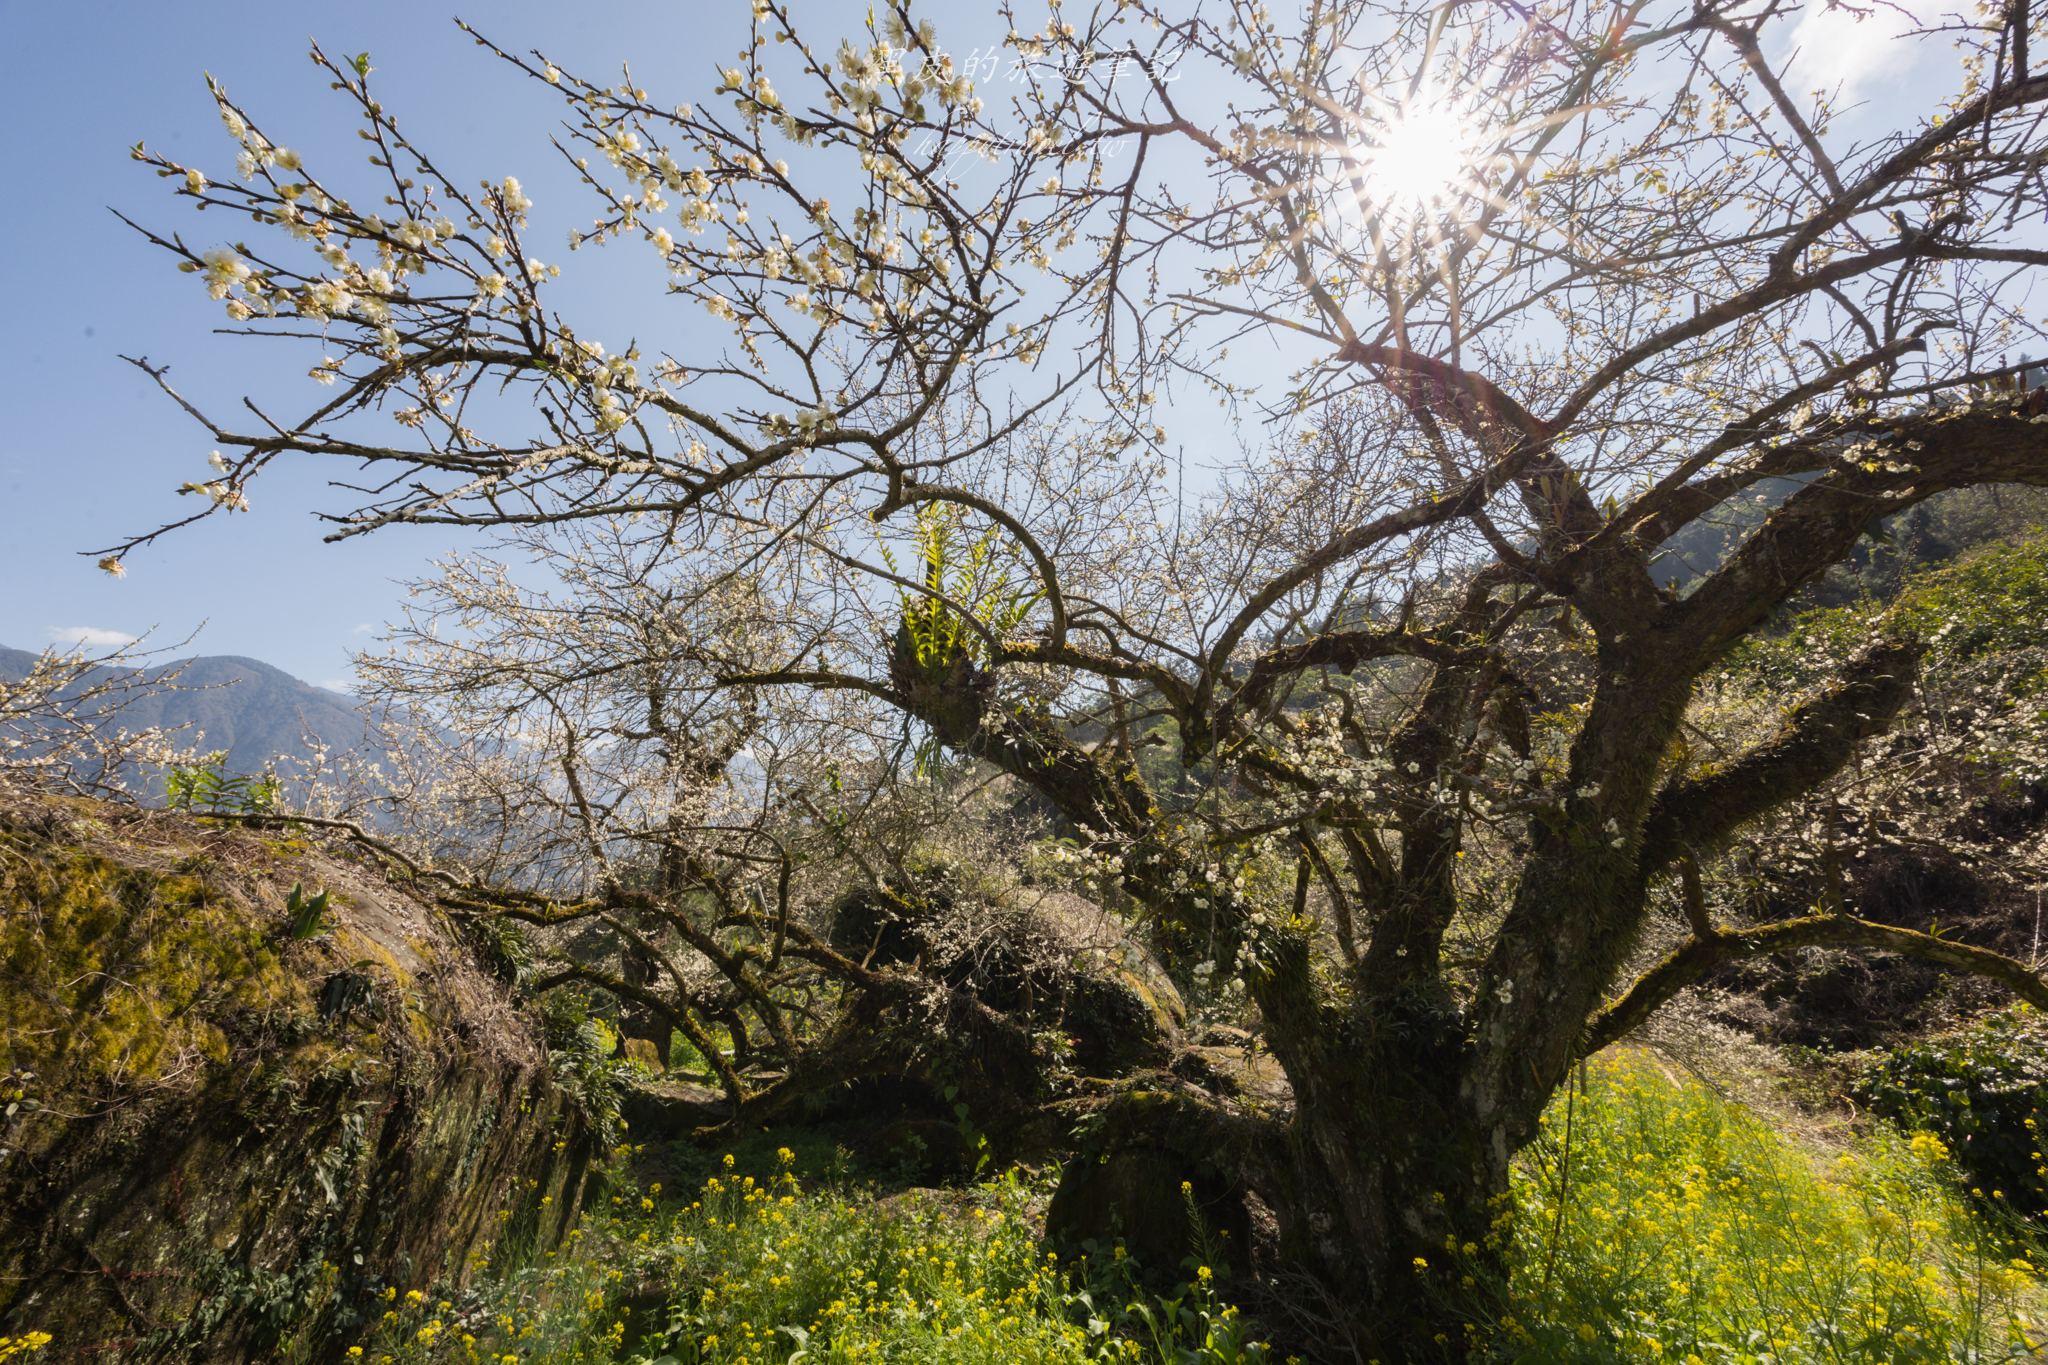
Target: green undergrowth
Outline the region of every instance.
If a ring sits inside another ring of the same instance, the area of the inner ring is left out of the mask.
[[[1458,1310],[1473,1322],[1464,1349],[1473,1361],[1575,1364],[1651,1361],[1751,1365],[2021,1361],[2038,1359],[2048,1337],[2048,1300],[2025,1225],[1990,1221],[1962,1192],[1962,1177],[1941,1139],[1880,1126],[1845,1149],[1777,1131],[1769,1120],[1637,1054],[1593,1063],[1582,1087],[1558,1099],[1521,1163],[1492,1248],[1446,1248]],[[358,1349],[372,1362],[612,1362],[618,1365],[779,1365],[783,1362],[1231,1362],[1281,1359],[1220,1293],[1216,1273],[1191,1261],[1187,1287],[1164,1299],[1144,1294],[1114,1255],[1097,1265],[1066,1266],[1040,1244],[1035,1214],[1044,1192],[1016,1173],[951,1192],[919,1191],[883,1199],[823,1153],[749,1145],[702,1173],[621,1193],[591,1215],[563,1251],[535,1266],[483,1277],[459,1295],[390,1287]],[[1444,1282],[1442,1265],[1417,1265],[1418,1294]]]
[[[680,1197],[655,1183],[590,1216],[562,1252],[533,1267],[484,1280],[456,1298],[391,1287],[381,1320],[356,1348],[363,1360],[411,1365],[445,1362],[635,1362],[645,1365],[760,1365],[768,1363],[930,1362],[934,1365],[1146,1361],[1215,1365],[1276,1359],[1219,1291],[1213,1270],[1196,1265],[1183,1292],[1164,1298],[1141,1293],[1116,1259],[1075,1273],[1038,1243],[1034,1189],[1016,1174],[948,1194],[922,1190],[883,1201],[858,1184],[814,1185],[795,1175],[796,1154],[786,1149],[757,1177],[733,1160]]]
[[[1592,1064],[1584,1091],[1559,1098],[1517,1171],[1513,1212],[1500,1223],[1507,1268],[1505,1288],[1485,1274],[1468,1277],[1478,1316],[1479,1359],[1524,1362],[1740,1362],[1746,1365],[1804,1365],[1808,1362],[2014,1362],[2040,1359],[2048,1333],[2040,1259],[2019,1222],[1990,1223],[1960,1194],[1958,1173],[1939,1137],[1881,1129],[1849,1150],[1826,1150],[1776,1131],[1767,1120],[1695,1082],[1674,1080],[1645,1058],[1625,1056]]]
[[[1975,1198],[1988,1204],[1994,1216],[2007,1213],[2048,1221],[2048,1063],[2048,1021],[2025,1005],[1983,1017],[1967,1027],[1886,1054],[1857,1080],[1855,1095],[1874,1112],[1939,1137],[1951,1151]]]
[[[1730,672],[1771,684],[1805,685],[1823,677],[1843,659],[1855,653],[1875,628],[1923,642],[1929,650],[1921,668],[1928,675],[1954,673],[1996,659],[2001,684],[2016,697],[2038,696],[2048,685],[2040,654],[2039,621],[2048,618],[2048,535],[1985,545],[1953,563],[1914,574],[1891,602],[1866,601],[1808,611],[1795,617],[1781,633],[1751,639],[1729,654]]]

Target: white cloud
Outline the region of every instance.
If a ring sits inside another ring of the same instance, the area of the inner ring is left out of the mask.
[[[140,637],[120,631],[88,626],[52,626],[46,630],[50,643],[98,648],[111,648],[133,643]]]
[[[357,635],[366,635],[373,634],[377,628],[373,623],[358,623],[351,628],[351,633]]]
[[[345,694],[352,694],[355,686],[354,678],[333,678],[316,681],[314,685],[322,689]]]
[[[1939,21],[1945,12],[1954,8],[1954,0],[1902,0],[1855,7],[1812,0],[1793,30],[1788,45],[1795,53],[1788,75],[1788,92],[1803,104],[1805,92],[1814,88],[1839,92],[1844,101],[1856,98],[1877,82],[1903,76],[1932,48],[1946,49],[1945,41],[1908,38],[1914,31]]]

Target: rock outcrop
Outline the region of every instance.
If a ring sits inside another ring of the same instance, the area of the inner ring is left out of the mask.
[[[52,1357],[144,1361],[331,1359],[381,1290],[459,1282],[488,1257],[517,1257],[561,1239],[579,1207],[592,1154],[585,1124],[551,1075],[537,1029],[475,963],[448,918],[371,867],[315,850],[296,837],[96,803],[0,793],[0,1068],[7,1097],[0,1125],[0,1334],[52,1333]]]

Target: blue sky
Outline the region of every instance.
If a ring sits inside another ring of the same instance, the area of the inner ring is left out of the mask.
[[[202,78],[211,70],[275,138],[312,154],[360,156],[351,118],[305,58],[309,36],[337,54],[369,50],[386,100],[420,142],[471,176],[519,174],[542,202],[536,218],[565,229],[588,208],[566,191],[548,202],[551,103],[477,48],[452,25],[456,12],[511,46],[539,46],[565,64],[600,73],[631,57],[637,77],[673,90],[702,88],[743,43],[745,4],[609,3],[602,7],[500,2],[463,9],[375,0],[338,7],[108,3],[29,4],[0,0],[0,41],[15,76],[0,89],[0,144],[12,183],[0,230],[11,324],[0,335],[0,530],[0,644],[33,649],[79,632],[180,638],[204,624],[194,650],[256,656],[314,682],[345,679],[348,658],[395,609],[397,581],[460,542],[446,533],[408,527],[341,544],[323,544],[314,509],[343,510],[314,470],[277,467],[256,486],[251,515],[216,519],[132,556],[128,578],[112,580],[81,553],[195,509],[173,490],[203,476],[211,442],[120,357],[123,353],[172,363],[172,381],[193,398],[227,411],[246,393],[304,399],[306,357],[213,334],[219,307],[106,210],[205,240],[207,227],[126,154],[137,139],[231,175],[232,151]],[[586,304],[623,329],[636,310],[633,290],[606,299],[601,288]]]
[[[399,581],[460,542],[444,532],[405,527],[337,545],[323,544],[314,508],[344,509],[312,468],[277,467],[255,486],[252,514],[215,520],[130,557],[128,578],[112,580],[80,554],[193,509],[172,490],[205,474],[210,442],[119,355],[172,362],[172,380],[191,397],[225,412],[246,393],[304,397],[306,357],[210,334],[221,314],[195,286],[106,211],[111,206],[205,244],[207,220],[195,218],[126,154],[138,138],[226,176],[232,159],[201,73],[211,70],[274,138],[315,157],[359,154],[351,119],[304,57],[311,36],[337,55],[369,50],[386,100],[414,138],[467,177],[520,175],[540,203],[537,221],[564,230],[588,209],[548,171],[551,104],[469,42],[452,24],[453,8],[380,0],[330,7],[0,1],[0,48],[14,57],[0,93],[0,138],[10,191],[0,228],[10,319],[0,338],[0,550],[0,644],[33,649],[65,638],[135,636],[153,628],[168,643],[199,629],[196,651],[253,655],[315,682],[344,681],[348,659],[396,609]],[[745,0],[566,5],[497,0],[465,15],[508,46],[539,46],[564,65],[597,74],[630,57],[638,80],[679,100],[700,94],[744,41]],[[1874,99],[1868,117],[1900,112],[1895,95],[1948,68],[1932,45],[1895,42],[1885,19],[1864,24],[1814,8],[1799,27],[1812,85],[1846,80]],[[579,259],[578,317],[588,334],[647,334],[646,298],[611,266]],[[937,6],[949,48],[998,41],[1004,28],[982,4]],[[830,13],[857,23],[851,3],[833,3]]]

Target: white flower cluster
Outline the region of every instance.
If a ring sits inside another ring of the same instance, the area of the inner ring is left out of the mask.
[[[200,482],[196,481],[183,483],[178,490],[181,494],[196,493],[206,496],[218,507],[228,511],[248,511],[249,502],[241,489],[225,478]]]

